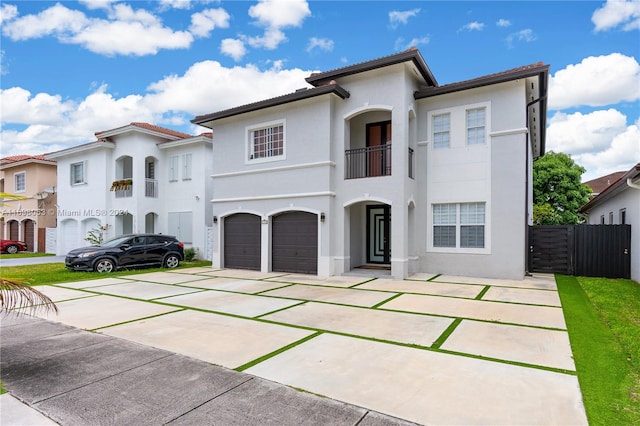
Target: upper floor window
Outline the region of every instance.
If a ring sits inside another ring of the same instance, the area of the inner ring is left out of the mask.
[[[614,223],[613,218],[613,212],[609,212],[609,224],[613,224]]]
[[[73,185],[83,184],[86,183],[85,176],[85,162],[78,162],[70,164],[70,184]]]
[[[485,144],[485,108],[474,108],[466,111],[467,144],[471,145],[474,144]]]
[[[182,180],[191,180],[192,176],[192,153],[182,154]]]
[[[450,145],[450,113],[445,113],[447,114],[434,115],[432,119],[433,123],[433,132],[434,148],[448,148]]]
[[[15,192],[24,192],[26,189],[26,172],[20,172],[14,174],[14,184]]]
[[[178,179],[179,167],[179,156],[171,156],[168,161],[169,165],[168,170],[168,175],[169,181],[177,181]]]
[[[279,159],[284,156],[285,150],[285,122],[278,122],[266,123],[262,125],[248,129],[248,161],[261,160]]]
[[[605,223],[605,216],[603,215],[601,215],[600,222],[603,226]]]
[[[619,213],[620,217],[620,224],[626,224],[626,209],[620,209]]]

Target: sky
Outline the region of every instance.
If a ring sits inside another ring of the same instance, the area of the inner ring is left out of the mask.
[[[147,122],[194,135],[209,130],[189,123],[196,116],[288,93],[309,86],[303,79],[313,72],[330,70],[417,47],[440,85],[465,80],[539,62],[550,65],[546,151],[565,152],[586,170],[583,181],[630,168],[640,160],[640,0],[576,1],[313,1],[298,0],[220,1],[178,0],[140,1],[87,0],[71,2],[0,0],[0,155],[40,154],[94,141],[94,133],[136,122]]]

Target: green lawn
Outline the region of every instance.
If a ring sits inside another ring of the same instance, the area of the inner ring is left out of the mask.
[[[39,257],[56,256],[53,254],[42,253],[24,252],[19,252],[14,254],[0,253],[0,259],[11,259],[22,258]]]
[[[6,279],[26,280],[30,285],[36,286],[65,282],[79,281],[136,274],[167,270],[162,268],[153,268],[129,270],[124,270],[106,274],[102,274],[94,272],[85,272],[71,271],[66,269],[63,263],[50,263],[31,265],[4,267],[0,269],[0,277]],[[195,261],[187,262],[185,261],[181,263],[178,269],[201,266],[211,266],[211,261]]]
[[[584,402],[590,425],[623,425],[640,424],[640,285],[632,280],[577,277],[557,275],[556,279],[562,303]]]

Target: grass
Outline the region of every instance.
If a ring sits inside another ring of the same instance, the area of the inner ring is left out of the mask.
[[[0,277],[8,279],[24,280],[33,286],[53,284],[57,283],[89,280],[110,277],[116,277],[126,275],[132,275],[160,271],[167,271],[163,268],[152,268],[128,270],[123,270],[107,274],[102,274],[94,272],[87,272],[71,271],[66,269],[63,262],[5,267],[0,268]],[[181,262],[177,269],[211,265],[211,261],[204,261],[199,260],[188,262]]]
[[[9,259],[26,258],[39,257],[56,256],[53,254],[44,253],[24,252],[19,252],[14,254],[0,253],[0,259]]]
[[[590,425],[613,425],[640,424],[640,285],[630,280],[577,277],[557,275],[556,279],[560,295],[586,411]]]

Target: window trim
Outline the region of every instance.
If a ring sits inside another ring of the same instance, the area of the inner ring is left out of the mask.
[[[19,171],[21,172],[16,172],[12,175],[14,175],[14,189],[15,193],[22,193],[26,192],[27,183],[26,180],[26,171]],[[23,176],[23,185],[24,185],[23,189],[18,189],[17,181],[18,177],[19,176]]]
[[[490,235],[491,235],[490,216],[490,205],[488,201],[480,200],[474,200],[472,201],[457,201],[453,202],[449,201],[435,202],[430,203],[430,208],[427,235],[427,252],[451,253],[458,254],[490,254],[491,250]],[[455,225],[444,224],[440,226],[455,226],[455,247],[443,247],[434,245],[434,237],[436,224],[434,220],[434,207],[437,205],[455,205]],[[464,226],[476,226],[481,225],[484,227],[484,247],[480,248],[468,247],[461,247],[461,228]],[[479,224],[462,223],[461,208],[463,204],[484,204],[484,224]]]
[[[179,166],[180,156],[178,155],[172,155],[174,156],[169,156],[168,161],[169,164],[167,169],[168,171],[168,181],[171,182],[176,182],[178,181],[179,171]]]
[[[451,146],[451,112],[443,112],[441,113],[433,113],[431,116],[432,133],[433,147],[435,149],[449,149]],[[435,122],[437,118],[442,117],[446,117],[444,116],[448,117],[448,125],[446,131],[442,131],[436,132],[436,127]],[[438,145],[436,142],[436,134],[444,134],[447,133],[447,141],[446,145]]]
[[[81,161],[75,162],[70,164],[70,184],[73,188],[73,186],[86,185],[87,183],[86,175],[87,165],[87,161],[85,160],[86,161]],[[74,182],[74,166],[78,166],[76,165],[82,165],[82,172],[81,181],[79,182]]]
[[[245,164],[256,164],[269,162],[286,160],[286,151],[287,141],[286,119],[282,119],[274,120],[245,127]],[[282,135],[282,154],[275,156],[257,158],[253,158],[254,141],[252,135],[254,131],[275,127],[278,126],[283,126]]]
[[[626,208],[621,208],[619,211],[619,224],[623,225],[626,224]]]
[[[188,181],[192,179],[192,156],[193,158],[192,153],[185,153],[181,155],[182,165],[181,169],[182,171],[182,180],[184,181]]]

